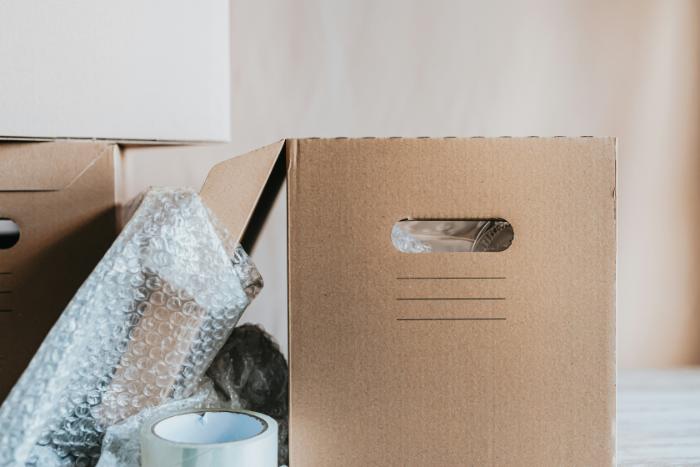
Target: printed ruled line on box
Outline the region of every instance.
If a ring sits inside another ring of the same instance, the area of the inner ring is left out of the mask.
[[[13,292],[10,290],[0,290],[0,294],[10,294]]]
[[[459,317],[455,318],[397,318],[396,321],[504,321],[507,319],[504,317]]]
[[[395,299],[398,301],[502,301],[507,299],[504,297],[400,297]]]
[[[504,280],[507,278],[503,276],[399,276],[396,280]]]
[[[4,272],[0,271],[0,275],[10,275],[13,273],[11,272]]]
[[[0,308],[0,313],[9,313],[13,311],[12,309],[4,309]]]

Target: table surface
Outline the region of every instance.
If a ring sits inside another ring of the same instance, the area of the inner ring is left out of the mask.
[[[621,371],[618,377],[617,418],[617,461],[619,466],[700,466],[700,368],[696,369],[648,370]]]

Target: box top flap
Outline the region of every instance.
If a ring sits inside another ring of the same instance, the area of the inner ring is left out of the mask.
[[[115,144],[87,142],[65,142],[61,143],[0,143],[0,174],[0,191],[57,191],[68,187],[81,177],[93,164],[108,152],[114,149]]]
[[[277,142],[245,154],[222,162],[213,167],[208,174],[201,192],[201,196],[207,205],[228,230],[231,235],[236,241],[240,241],[243,234],[284,145],[284,139]]]

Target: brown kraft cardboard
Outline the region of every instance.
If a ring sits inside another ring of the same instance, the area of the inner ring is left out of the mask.
[[[611,138],[558,138],[336,139],[288,140],[222,163],[213,169],[201,194],[234,235],[242,235],[259,194],[280,152],[286,157],[288,192],[288,279],[290,358],[290,466],[440,465],[594,466],[614,464],[615,439],[615,140]],[[509,249],[496,253],[401,253],[391,242],[391,226],[403,219],[506,219],[513,227],[515,237]]]
[[[41,143],[0,143],[0,218],[13,220],[19,227],[19,240],[10,248],[0,249],[0,402],[5,397],[31,359],[44,337],[78,288],[114,240],[116,232],[115,199],[115,160],[119,150],[115,144],[80,142]]]

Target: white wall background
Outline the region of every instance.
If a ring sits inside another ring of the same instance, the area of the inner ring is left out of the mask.
[[[700,3],[689,1],[477,1],[364,0],[310,1],[234,0],[232,4],[232,144],[208,148],[132,148],[125,155],[127,197],[150,185],[181,185],[200,187],[212,163],[287,136],[610,135],[619,137],[618,185],[618,330],[619,360],[623,367],[684,365],[700,362],[700,248],[700,203]],[[279,199],[253,255],[268,284],[244,319],[262,323],[286,345],[286,320],[284,200]]]

